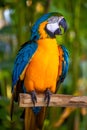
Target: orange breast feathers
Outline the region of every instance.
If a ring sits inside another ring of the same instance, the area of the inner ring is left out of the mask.
[[[50,89],[50,91],[54,93],[56,89],[56,83],[58,78],[58,74],[59,58],[58,46],[56,40],[57,39],[52,39],[48,38],[43,40],[41,39],[37,41],[38,46],[37,50],[32,58],[32,59],[27,68],[25,74],[24,85],[27,91],[30,92],[34,90],[37,92],[43,93],[46,89]]]

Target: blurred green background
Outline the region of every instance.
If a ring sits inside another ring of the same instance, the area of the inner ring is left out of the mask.
[[[70,57],[69,62],[69,71],[66,79],[62,85],[61,86],[58,93],[66,94],[79,95],[87,95],[87,0],[54,0],[4,0],[0,0],[0,130],[23,130],[23,121],[20,120],[20,116],[22,109],[17,106],[19,105],[15,104],[15,106],[13,120],[12,122],[10,119],[9,113],[10,109],[11,89],[12,80],[11,82],[12,76],[12,70],[14,62],[14,60],[18,50],[22,44],[28,40],[29,40],[31,27],[36,20],[45,13],[50,12],[58,12],[62,13],[65,17],[67,21],[68,25],[68,29],[65,35],[61,37],[62,36],[57,37],[58,44],[64,44],[67,48],[69,52]],[[79,109],[71,108],[63,108],[53,107],[48,109],[47,115],[44,123],[44,127],[43,130],[87,130],[87,110],[84,108],[77,108]]]

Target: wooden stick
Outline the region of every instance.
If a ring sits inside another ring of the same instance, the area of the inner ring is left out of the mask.
[[[70,95],[56,94],[52,94],[51,97],[49,106],[60,107],[87,107],[87,96],[74,96]],[[29,94],[22,94],[22,92],[19,96],[19,107],[33,107],[34,106],[32,102],[31,97]],[[37,104],[36,102],[35,106],[47,106],[46,102],[44,100],[44,95],[42,94],[38,94],[37,97]]]

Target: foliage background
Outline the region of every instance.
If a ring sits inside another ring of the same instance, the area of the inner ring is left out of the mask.
[[[57,12],[55,11],[62,13],[65,17],[68,23],[68,30],[66,34],[62,37],[60,36],[56,37],[59,44],[64,44],[67,48],[69,50],[70,60],[69,71],[66,79],[63,84],[62,84],[58,93],[70,94],[75,95],[87,95],[87,44],[87,1],[85,0],[70,0],[72,1],[66,0],[60,0],[62,1],[54,0],[42,0],[44,1],[38,0],[0,0],[0,129],[3,130],[22,130],[24,126],[23,125],[23,121],[20,120],[20,115],[22,110],[20,108],[19,109],[17,104],[15,104],[14,117],[12,122],[10,119],[9,113],[10,109],[11,89],[12,68],[13,68],[14,59],[20,46],[29,39],[30,35],[30,31],[33,24],[39,17],[45,13],[50,12]],[[73,108],[49,108],[47,114],[47,116],[44,123],[44,127],[43,130],[58,130],[56,129],[63,130],[86,130],[87,128],[87,111],[85,108],[81,109],[81,108],[77,109]]]

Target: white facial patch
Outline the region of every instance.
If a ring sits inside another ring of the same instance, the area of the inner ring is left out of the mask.
[[[58,22],[54,23],[48,23],[46,27],[47,29],[53,33],[59,28]]]

